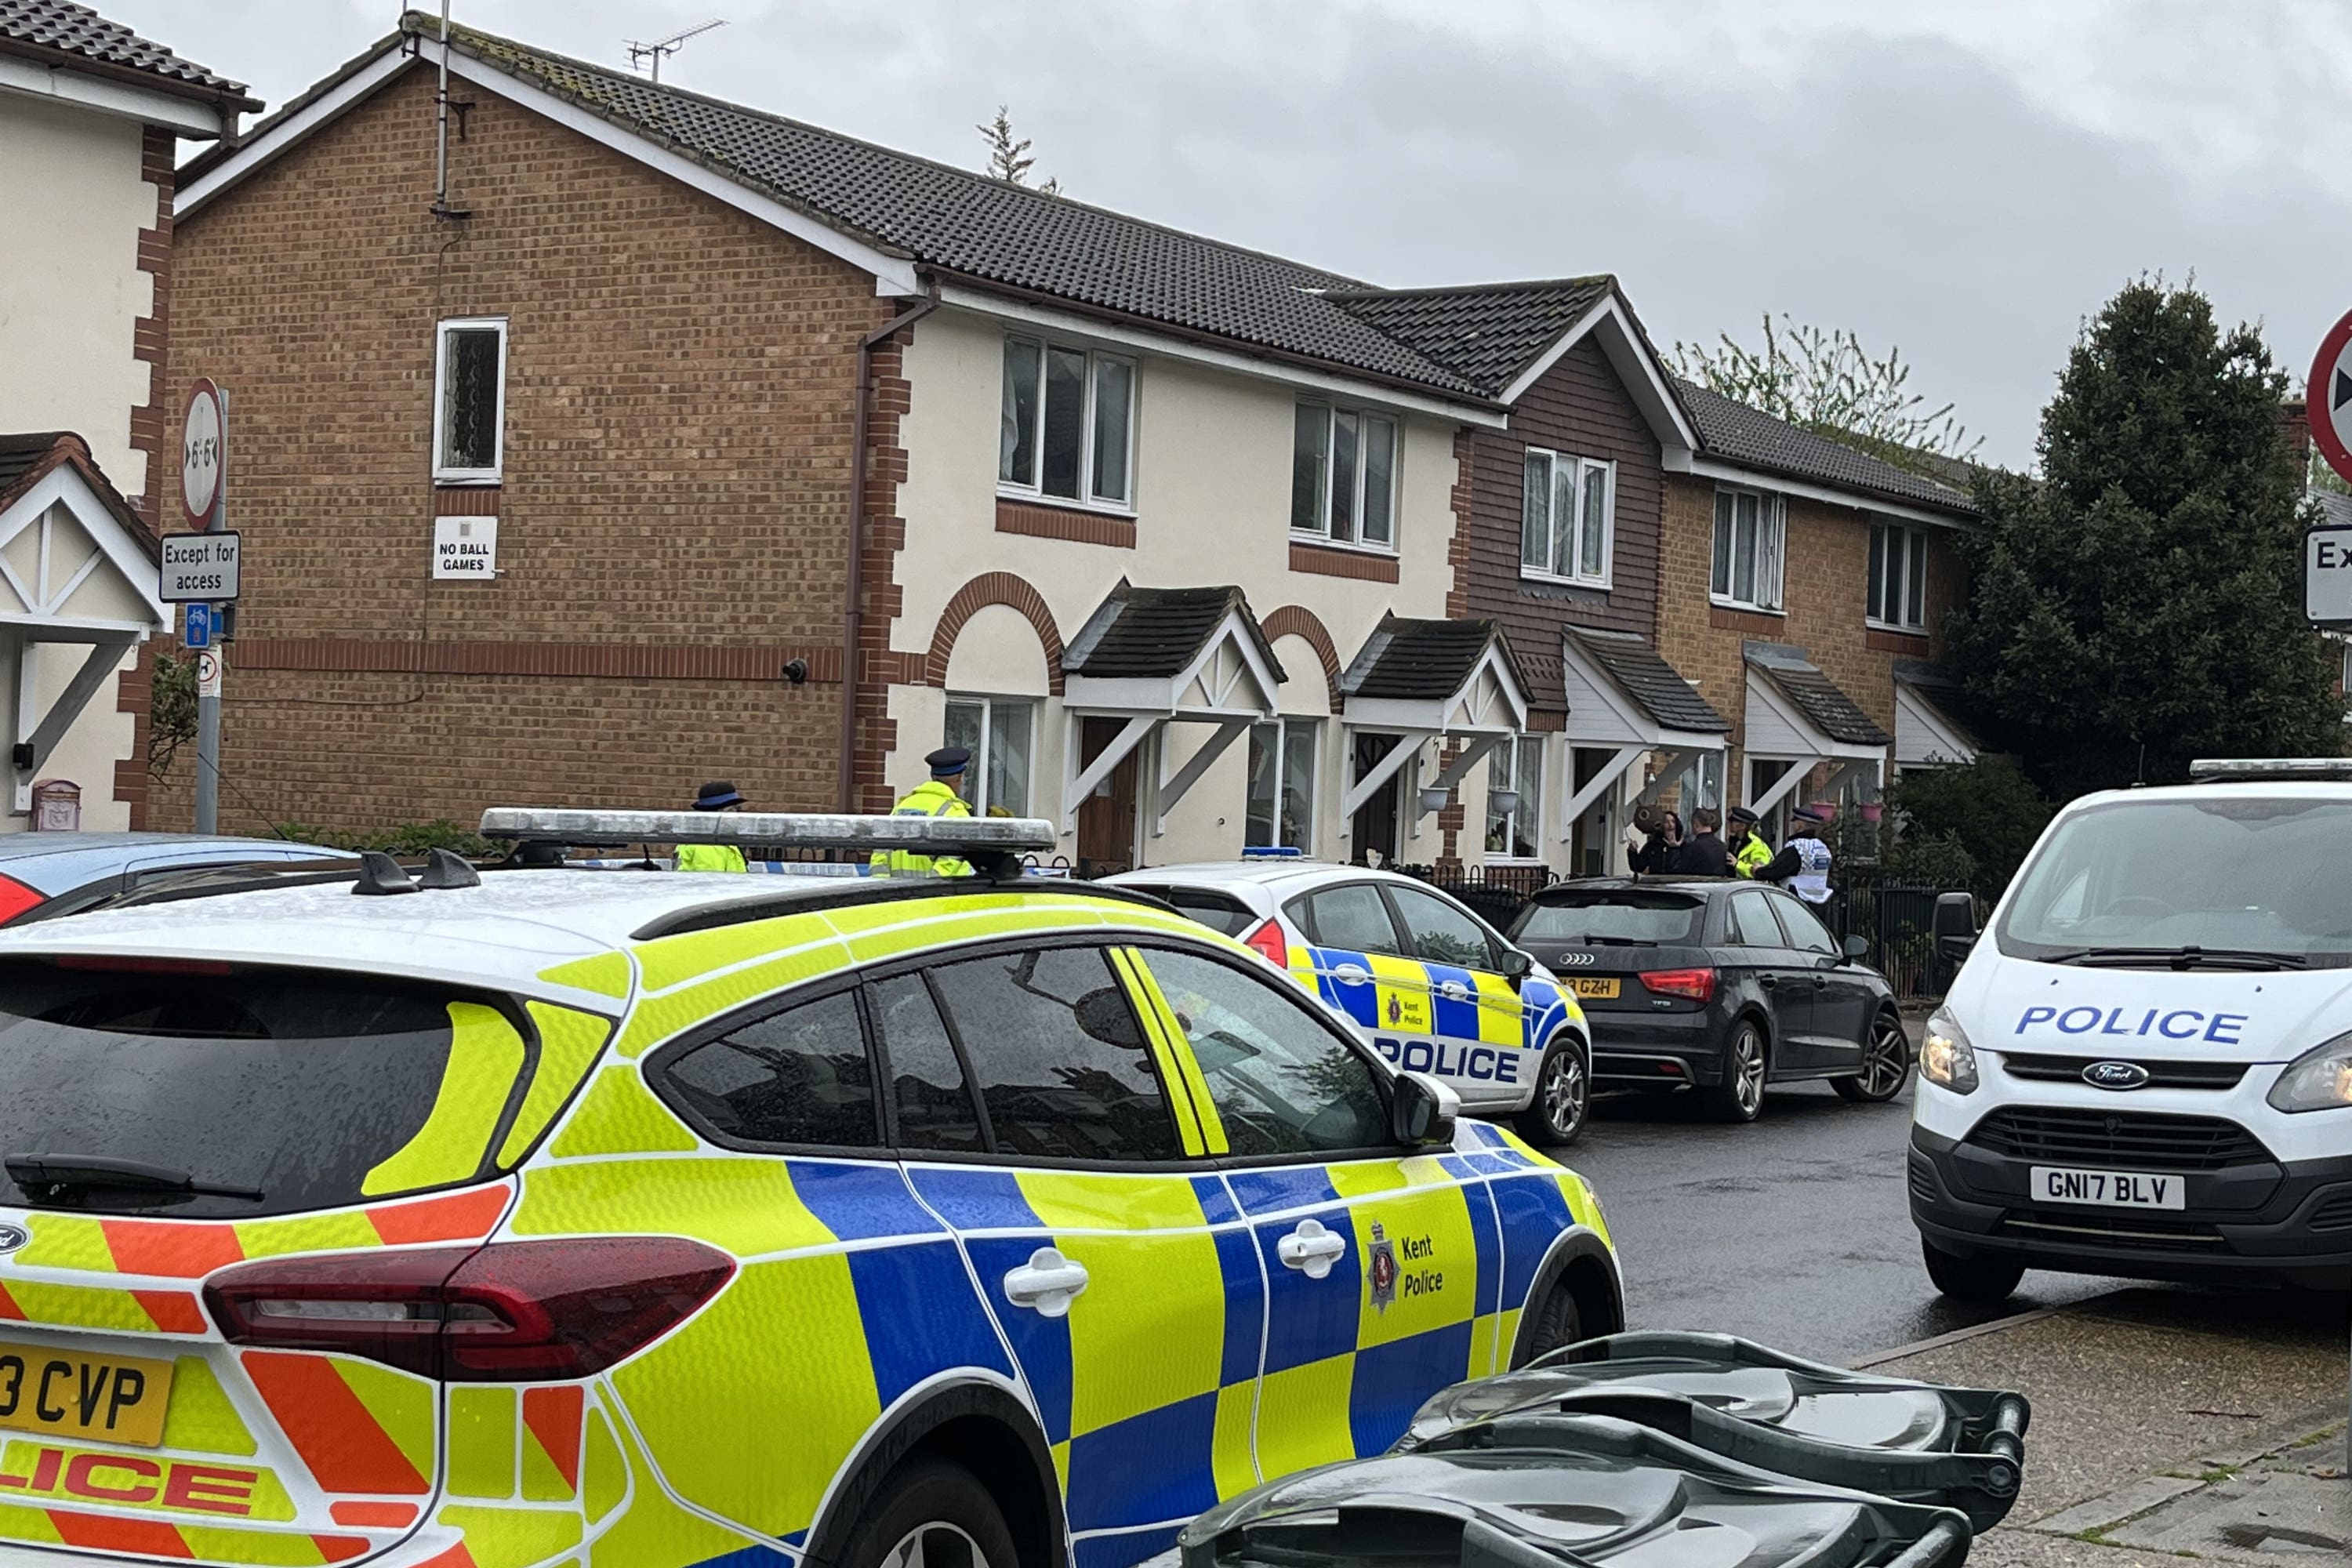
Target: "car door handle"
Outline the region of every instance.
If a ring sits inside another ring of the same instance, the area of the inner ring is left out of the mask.
[[[1779,983],[1777,976],[1767,974],[1759,977],[1759,984],[1766,989],[1775,988]]]
[[[1337,1261],[1349,1249],[1348,1237],[1330,1231],[1316,1219],[1307,1218],[1277,1242],[1277,1258],[1287,1268],[1304,1272],[1311,1280],[1327,1278]]]
[[[1066,1317],[1074,1300],[1087,1289],[1090,1277],[1083,1265],[1067,1258],[1051,1246],[1036,1248],[1026,1264],[1013,1268],[1003,1277],[1003,1287],[1006,1297],[1013,1305],[1032,1308],[1046,1318]]]
[[[1344,963],[1334,966],[1330,972],[1332,978],[1340,984],[1355,985],[1368,983],[1372,978],[1368,969],[1356,965]]]
[[[1828,982],[1825,976],[1816,975],[1813,980],[1814,987],[1819,990],[1827,988]]]
[[[1472,988],[1461,982],[1449,980],[1441,983],[1438,988],[1440,994],[1449,1000],[1463,1001],[1471,999],[1473,995]]]

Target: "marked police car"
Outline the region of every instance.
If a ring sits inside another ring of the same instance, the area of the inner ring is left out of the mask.
[[[1393,1069],[1248,952],[1144,900],[1080,883],[1018,879],[1011,854],[1054,843],[1042,822],[494,811],[485,832],[545,847],[702,841],[955,854],[983,870],[973,879],[687,876],[556,868],[476,872],[446,856],[415,878],[379,856],[342,880],[214,895],[203,908],[137,904],[0,934],[0,1565],[379,1563],[399,1568],[830,1563],[1115,1568],[1151,1554],[1201,1510],[1300,1467],[1381,1451],[1437,1389],[1622,1323],[1619,1277],[1600,1208],[1581,1180],[1493,1126],[1460,1120],[1443,1085]]]
[[[1426,1072],[1454,1089],[1465,1109],[1486,1115],[1507,1114],[1530,1142],[1557,1148],[1575,1141],[1587,1121],[1591,1086],[1591,1037],[1580,1005],[1546,969],[1457,902],[1420,880],[1397,873],[1288,857],[1156,868],[1107,878],[1107,883],[1150,893],[1258,952],[1338,1010],[1376,1050],[1403,1070]]]
[[[1979,938],[1964,895],[1948,895],[1937,912],[1940,940],[1969,957],[1924,1036],[1908,1177],[1911,1206],[1932,1280],[1948,1295],[1998,1300],[2032,1267],[2161,1279],[2268,1279],[2341,1290],[2352,1276],[2352,880],[2344,870],[2352,835],[2352,763],[2298,761],[2195,763],[2190,785],[2095,795],[2071,804],[2053,819]]]

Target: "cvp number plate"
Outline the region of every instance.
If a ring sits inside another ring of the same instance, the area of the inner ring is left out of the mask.
[[[2031,1194],[2034,1201],[2096,1206],[2171,1210],[2184,1210],[2186,1178],[2177,1174],[2157,1174],[2096,1170],[2032,1166],[2030,1171]]]
[[[1580,999],[1609,1000],[1618,999],[1622,982],[1617,978],[1582,977],[1570,977],[1567,983],[1573,994]]]
[[[53,1436],[92,1438],[139,1447],[157,1447],[162,1441],[173,1368],[172,1362],[50,1350],[0,1340],[0,1428]]]

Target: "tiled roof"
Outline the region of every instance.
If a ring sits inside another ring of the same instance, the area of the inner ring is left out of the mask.
[[[460,52],[705,163],[812,216],[930,267],[1259,349],[1320,362],[1450,395],[1476,395],[1472,383],[1323,298],[1324,289],[1362,288],[1358,280],[890,150],[825,130],[466,28],[452,28],[452,46]],[[403,21],[404,31],[437,38],[438,20],[413,11]]]
[[[1138,588],[1122,581],[1095,611],[1064,652],[1063,666],[1066,673],[1098,679],[1176,677],[1190,666],[1228,615],[1236,610],[1277,683],[1286,677],[1240,587]]]
[[[1698,733],[1729,733],[1730,724],[1643,638],[1627,634],[1564,626],[1563,637],[1604,671],[1630,697],[1664,729]]]
[[[1334,292],[1327,297],[1349,312],[1438,363],[1454,371],[1487,396],[1497,396],[1614,287],[1614,279],[1602,275],[1574,279],[1417,289]]]
[[[1857,745],[1884,746],[1893,739],[1814,664],[1804,649],[1791,646],[1751,641],[1745,644],[1745,660],[1751,667],[1761,670],[1796,704],[1814,728],[1833,741]]]
[[[1410,619],[1386,616],[1340,677],[1340,689],[1349,696],[1415,700],[1443,700],[1453,696],[1468,679],[1490,645],[1500,646],[1507,662],[1511,656],[1496,622],[1479,619]]]
[[[1699,432],[1704,450],[1710,456],[1785,475],[1957,513],[1975,511],[1974,502],[1965,490],[1905,469],[1831,439],[1800,428],[1697,384],[1677,378],[1675,385]]]
[[[204,97],[228,96],[242,100],[241,108],[259,109],[259,103],[246,97],[247,87],[176,55],[170,48],[140,37],[126,26],[105,18],[90,7],[66,0],[0,0],[0,50],[10,41],[157,77],[163,86],[178,85],[205,89]]]
[[[56,468],[68,465],[79,471],[106,507],[136,540],[152,554],[157,549],[152,531],[94,460],[81,437],[70,432],[39,432],[36,433],[0,433],[0,511],[5,511]]]
[[[2352,526],[2352,495],[2314,487],[2306,491],[2307,498],[2318,504],[2324,524],[2339,527]]]

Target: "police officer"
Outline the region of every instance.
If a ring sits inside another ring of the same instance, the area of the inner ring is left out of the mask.
[[[961,796],[972,753],[964,747],[945,747],[928,753],[924,760],[931,777],[898,800],[892,812],[893,816],[971,816],[970,809]],[[954,857],[930,857],[904,850],[877,851],[869,858],[873,875],[917,874],[928,871],[942,876],[970,876],[970,864]]]
[[[730,844],[683,844],[677,847],[676,866],[679,871],[745,872],[748,865],[740,849]],[[746,802],[731,782],[717,781],[701,784],[692,808],[698,812],[738,812]]]
[[[1832,893],[1828,878],[1833,858],[1831,843],[1833,834],[1828,807],[1810,804],[1793,811],[1790,838],[1770,863],[1756,873],[1757,879],[1784,882],[1803,900],[1816,906],[1829,902]]]
[[[1733,872],[1739,877],[1752,879],[1774,859],[1770,847],[1758,830],[1759,818],[1756,811],[1743,806],[1732,808],[1729,815],[1732,827],[1731,860]]]

